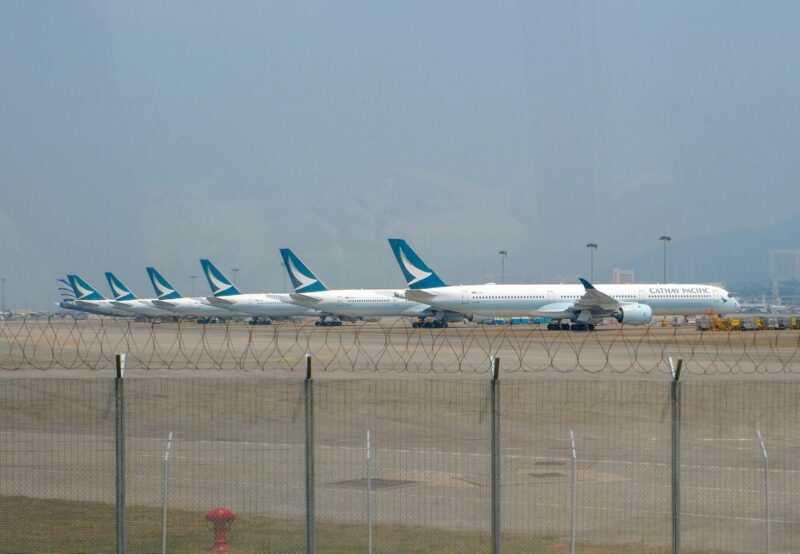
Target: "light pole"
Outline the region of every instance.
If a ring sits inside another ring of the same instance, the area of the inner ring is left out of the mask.
[[[281,266],[283,269],[283,287],[282,292],[285,293],[286,291],[286,274],[287,276],[286,266],[284,262],[281,262]]]
[[[191,285],[191,297],[194,297],[194,287],[195,279],[198,277],[195,275],[191,275],[187,277],[190,279]]]
[[[238,270],[240,269],[235,267],[231,269],[231,270],[233,274],[233,283],[235,284],[237,279],[237,275],[240,270]]]
[[[504,267],[505,261],[508,256],[508,252],[504,250],[498,251],[501,261],[501,284],[504,284]]]
[[[659,240],[663,241],[663,279],[662,283],[666,284],[667,280],[667,243],[672,240],[670,236],[662,235]]]
[[[594,252],[598,246],[596,243],[588,243],[585,247],[589,248],[590,254],[590,280],[593,284],[594,280],[593,268],[594,262],[593,264],[594,258]]]
[[[1,278],[2,284],[2,309],[1,313],[5,314],[6,309],[5,308],[5,283],[6,279],[5,278]]]

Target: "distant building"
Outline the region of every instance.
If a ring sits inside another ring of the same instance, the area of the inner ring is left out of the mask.
[[[635,282],[635,273],[633,269],[629,269],[613,268],[613,273],[612,282],[615,284],[631,284]]]
[[[770,280],[775,281],[800,280],[800,250],[771,250],[769,253],[769,268]]]

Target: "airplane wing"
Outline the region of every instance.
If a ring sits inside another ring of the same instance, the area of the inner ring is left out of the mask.
[[[535,313],[539,315],[545,316],[565,313],[565,312],[573,310],[575,305],[573,302],[552,302],[554,303],[547,304],[536,309]]]
[[[310,302],[317,303],[322,301],[322,299],[318,297],[312,295],[299,293],[289,293],[289,297],[299,302],[306,302],[306,303]]]
[[[578,278],[585,288],[585,293],[574,304],[573,310],[581,312],[587,311],[598,315],[614,313],[621,304],[610,296],[597,290],[590,282],[582,278]]]

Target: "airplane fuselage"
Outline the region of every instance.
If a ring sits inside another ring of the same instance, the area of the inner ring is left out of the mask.
[[[59,304],[62,308],[85,312],[103,316],[126,317],[134,317],[137,315],[129,311],[114,307],[112,301],[106,299],[98,300],[83,300],[78,299],[74,300],[70,300],[68,305],[67,301],[63,301]]]
[[[217,297],[208,297],[207,301],[214,307],[260,317],[279,318],[291,318],[317,315],[317,311],[308,307],[292,303],[286,294],[247,293]]]
[[[321,291],[311,293],[286,295],[290,301],[302,306],[311,307],[325,313],[354,318],[367,317],[389,317],[393,316],[408,317],[424,317],[428,315],[433,315],[433,311],[429,305],[413,301],[403,297],[403,289],[342,289]]]
[[[153,305],[151,299],[135,299],[133,300],[126,300],[110,301],[111,305],[115,308],[123,310],[133,315],[151,317],[174,316],[174,313],[170,312],[170,311],[158,308]]]
[[[405,291],[406,297],[418,300],[439,308],[453,310],[472,315],[499,316],[503,317],[528,316],[571,317],[575,312],[568,309],[572,303],[576,302],[586,293],[583,285],[508,285],[486,284],[482,285],[452,286]],[[739,304],[722,288],[700,284],[608,284],[594,286],[597,290],[611,297],[621,304],[644,304],[650,307],[654,315],[699,315],[712,311],[722,314],[738,312]]]
[[[238,313],[211,305],[205,297],[182,297],[165,300],[154,300],[153,304],[157,307],[179,315],[199,317],[218,317],[229,318],[236,315],[243,315]]]

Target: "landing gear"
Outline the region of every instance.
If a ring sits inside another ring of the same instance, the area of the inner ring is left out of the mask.
[[[570,331],[579,332],[594,331],[596,326],[592,323],[589,323],[577,321],[572,323],[568,321],[562,321],[558,322],[551,322],[547,324],[547,330],[552,331]]]
[[[258,316],[254,316],[249,319],[248,324],[251,325],[271,325],[272,323],[271,319],[263,317]]]
[[[419,319],[412,322],[412,328],[447,328],[449,323],[439,320],[425,320]]]
[[[342,321],[338,319],[333,319],[321,318],[315,322],[315,326],[342,326]]]

